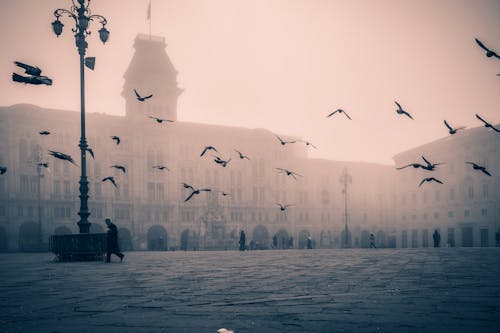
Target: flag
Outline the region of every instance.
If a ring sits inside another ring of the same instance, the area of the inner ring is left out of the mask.
[[[149,3],[147,11],[147,19],[150,20],[151,20],[151,1],[149,1]]]

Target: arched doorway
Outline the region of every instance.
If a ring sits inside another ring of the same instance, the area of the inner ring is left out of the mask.
[[[104,227],[100,225],[101,224],[91,223],[89,231],[89,233],[105,233]]]
[[[72,233],[72,231],[66,226],[59,226],[54,230],[54,234],[57,235],[73,234]]]
[[[299,249],[303,249],[307,248],[307,243],[308,239],[310,236],[310,232],[307,230],[301,230],[299,234],[299,241],[298,245]]]
[[[119,228],[118,231],[118,237],[119,247],[121,251],[132,251],[133,249],[132,236],[130,231],[126,228]]]
[[[254,228],[252,235],[252,238],[250,246],[250,249],[255,249],[260,250],[269,248],[269,233],[266,227],[262,225],[259,225]]]
[[[147,246],[148,250],[155,251],[164,251],[168,250],[168,235],[164,227],[157,225],[150,227],[147,234]]]
[[[370,232],[366,230],[363,230],[361,234],[361,248],[369,248],[370,243],[369,238]]]
[[[6,231],[3,227],[0,227],[0,252],[7,252],[8,250],[8,235]]]
[[[376,235],[376,246],[379,248],[383,248],[387,247],[387,243],[386,234],[384,231],[379,230]]]
[[[281,249],[288,249],[294,246],[291,244],[290,238],[288,232],[284,229],[279,229],[273,237],[272,243],[274,248]]]
[[[403,230],[402,232],[401,243],[401,247],[403,248],[407,248],[408,246],[408,232],[407,230]]]
[[[320,247],[323,248],[331,248],[332,246],[332,235],[330,231],[328,231],[323,230],[320,234]]]
[[[19,250],[22,251],[27,251],[27,252],[39,250],[41,241],[39,225],[34,222],[25,222],[20,226],[19,231]]]
[[[180,249],[185,251],[190,250],[195,250],[199,247],[198,238],[194,232],[188,229],[186,229],[181,233],[180,242]]]

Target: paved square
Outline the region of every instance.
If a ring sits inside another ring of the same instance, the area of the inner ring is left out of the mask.
[[[122,264],[115,256],[113,262],[55,263],[52,254],[0,254],[0,333],[25,332],[121,332],[213,332],[222,327],[231,328],[237,333],[284,332],[497,332],[500,325],[500,248],[431,248],[427,249],[356,249],[223,252],[129,252]]]

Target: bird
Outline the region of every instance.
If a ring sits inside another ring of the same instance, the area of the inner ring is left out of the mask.
[[[109,167],[117,169],[123,172],[124,173],[126,173],[126,167],[121,165],[116,164]]]
[[[406,112],[396,100],[395,103],[398,107],[397,111],[396,109],[397,114],[400,114],[408,116],[409,118],[413,120],[413,118],[407,111]]]
[[[52,85],[52,79],[46,76],[24,76],[14,73],[12,75],[12,79],[14,82],[18,82],[27,84],[38,85],[44,84],[49,86]]]
[[[296,176],[298,176],[303,177],[303,176],[290,170],[285,169],[281,168],[276,168],[276,171],[277,169],[279,173],[283,173],[287,175],[287,176],[291,176],[295,179],[297,179]]]
[[[135,94],[137,99],[138,100],[142,102],[146,100],[147,99],[151,98],[153,95],[151,94],[147,96],[144,96],[144,97],[139,94],[136,90],[135,88],[134,90]]]
[[[37,166],[41,167],[48,168],[49,166],[48,162],[39,162],[38,161]]]
[[[180,183],[184,186],[182,187],[189,189],[194,190],[194,187],[186,183]]]
[[[285,144],[290,143],[294,143],[297,141],[285,141],[279,137],[280,136],[275,135],[280,142],[280,144],[284,146]]]
[[[248,156],[245,155],[239,151],[235,149],[235,150],[238,154],[240,159],[245,159],[250,160]]]
[[[425,166],[421,166],[421,168],[429,171],[433,171],[437,165],[440,165],[444,163],[434,163],[434,164],[429,162],[423,155],[422,158],[426,163],[426,165]]]
[[[317,147],[311,143],[307,141],[301,140],[297,140],[304,143],[305,143],[306,146],[310,146],[316,149],[317,149]]]
[[[47,135],[51,134],[49,131],[45,130],[41,131],[39,131],[39,134],[42,135]]]
[[[279,203],[277,203],[275,204],[279,206],[281,211],[285,211],[286,209],[287,208],[293,205],[294,204],[287,204],[283,205]]]
[[[424,165],[423,165],[419,163],[413,163],[409,164],[395,169],[399,170],[412,166],[414,168],[424,168]]]
[[[184,200],[186,202],[191,199],[194,195],[198,195],[199,194],[203,191],[207,191],[208,192],[212,190],[208,188],[202,189],[196,189],[193,187],[187,184],[185,184],[184,187],[186,188],[190,188],[192,191],[190,195]],[[188,187],[185,186],[188,185]]]
[[[420,182],[419,187],[425,182],[430,182],[434,181],[438,183],[443,184],[443,182],[433,177],[427,177],[429,178],[425,178]]]
[[[73,159],[70,155],[55,151],[49,150],[48,150],[50,155],[55,157],[59,159],[68,161],[75,165],[76,165]]]
[[[493,51],[487,48],[481,41],[476,38],[475,39],[476,43],[483,49],[486,51],[486,55],[489,59],[491,57],[495,57],[499,59],[500,59],[500,56],[498,55]]]
[[[87,153],[88,151],[89,153],[94,160],[95,160],[95,158],[93,150],[91,148],[87,147],[86,149]]]
[[[0,166],[0,175],[2,175],[6,173],[7,171],[7,167],[5,166]]]
[[[159,123],[168,122],[174,122],[173,120],[165,119],[160,118],[152,116],[149,116],[149,118],[157,120],[155,121]]]
[[[217,149],[215,147],[211,146],[205,146],[202,152],[201,151],[200,157],[201,157],[205,154],[207,150],[212,150],[218,153]]]
[[[488,122],[483,119],[482,117],[477,114],[476,115],[476,116],[478,119],[484,123],[484,127],[493,129],[494,131],[499,132],[500,132],[500,130],[496,128]]]
[[[109,176],[104,178],[103,177],[102,182],[108,181],[112,183],[115,187],[116,188],[118,188],[118,186],[113,176]]]
[[[332,112],[326,117],[330,117],[336,113],[342,113],[350,120],[352,120],[350,116],[347,113],[347,112],[342,109],[341,110],[340,108]]]
[[[211,155],[214,157],[214,161],[218,164],[220,164],[222,167],[226,167],[229,162],[231,161],[231,158],[227,159],[229,160],[224,160],[219,157],[219,156]]]
[[[38,66],[32,66],[18,61],[14,61],[14,64],[24,69],[25,70],[25,74],[36,76],[40,76],[42,71]]]
[[[223,196],[227,196],[231,194],[223,191],[221,191],[221,195]]]
[[[463,129],[466,127],[464,126],[463,126],[455,128],[451,127],[445,119],[444,122],[444,123],[447,128],[448,128],[449,132],[449,134],[453,135],[454,134],[459,130]]]
[[[171,170],[167,167],[162,165],[158,165],[156,166],[151,167],[154,169],[162,170],[166,170],[165,169],[169,171]]]
[[[119,145],[121,141],[121,139],[117,136],[113,135],[115,136],[111,136],[112,140],[115,140],[116,144]]]
[[[473,162],[464,162],[467,164],[473,165],[472,166],[474,170],[479,170],[483,172],[485,174],[489,176],[491,176],[490,172],[487,169],[486,171],[486,167]]]

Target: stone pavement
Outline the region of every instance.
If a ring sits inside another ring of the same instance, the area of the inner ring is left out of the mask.
[[[223,252],[129,252],[122,264],[114,257],[115,262],[54,263],[52,254],[0,254],[0,333],[13,332],[92,332],[133,332],[214,333],[221,327],[232,328],[235,333],[288,332],[498,332],[500,328],[500,248],[431,248],[423,249],[356,249]]]

